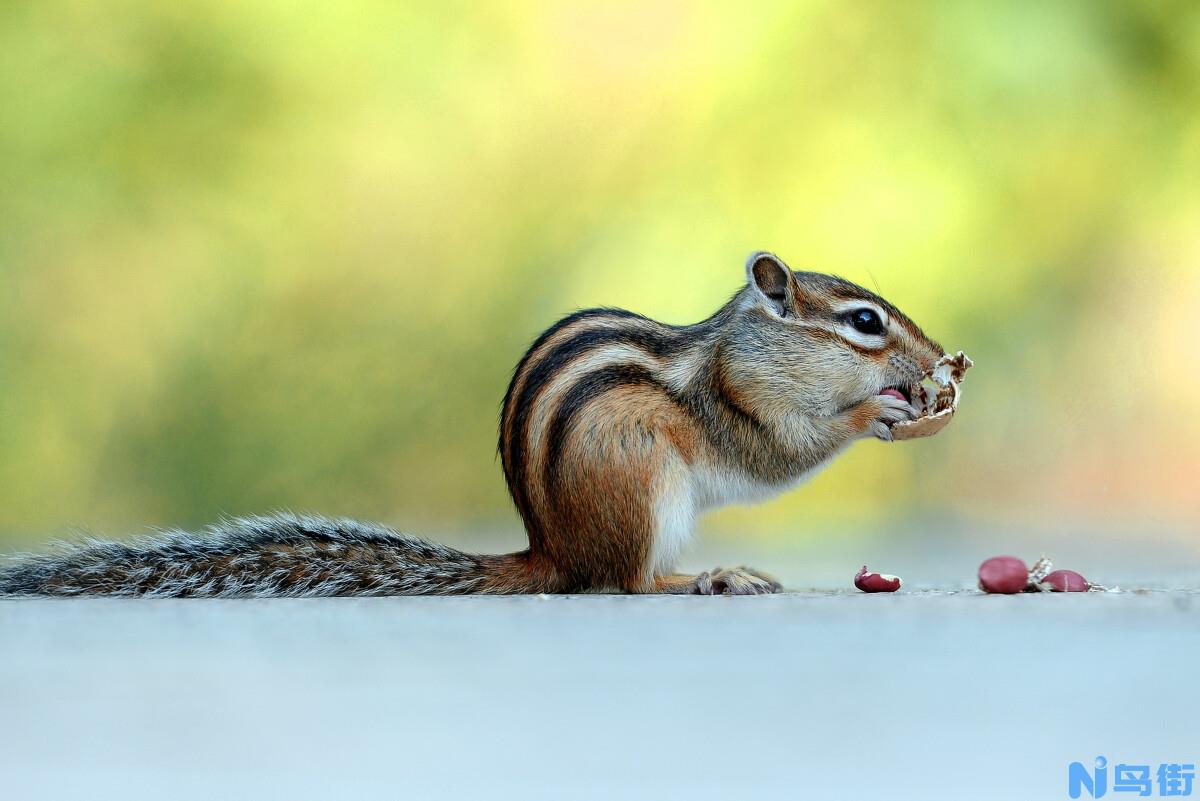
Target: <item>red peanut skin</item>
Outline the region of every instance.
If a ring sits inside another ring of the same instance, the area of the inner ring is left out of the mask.
[[[1041,584],[1048,587],[1052,592],[1087,592],[1090,587],[1088,580],[1078,573],[1070,570],[1055,570],[1045,576]]]
[[[894,592],[900,588],[902,582],[900,578],[895,576],[887,576],[877,573],[869,572],[865,564],[854,578],[854,585],[860,590],[867,593],[888,592]]]
[[[1023,561],[1018,558],[1010,556],[998,556],[986,560],[981,564],[978,574],[980,588],[986,592],[996,594],[1014,594],[1024,591],[1028,585],[1029,575],[1028,568]]]

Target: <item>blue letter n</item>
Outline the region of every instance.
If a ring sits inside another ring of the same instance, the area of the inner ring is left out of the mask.
[[[1095,772],[1094,776],[1079,762],[1073,762],[1069,764],[1068,791],[1070,799],[1077,799],[1081,797],[1082,790],[1086,789],[1093,798],[1101,798],[1107,793],[1107,760],[1102,756],[1098,756],[1095,761]]]

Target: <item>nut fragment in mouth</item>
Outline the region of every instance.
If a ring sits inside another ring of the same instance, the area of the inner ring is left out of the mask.
[[[946,354],[939,360],[930,374],[912,388],[912,404],[920,414],[915,420],[897,422],[891,426],[892,437],[895,441],[928,437],[934,435],[947,425],[956,412],[960,398],[960,385],[966,372],[974,363],[960,350],[956,355]]]

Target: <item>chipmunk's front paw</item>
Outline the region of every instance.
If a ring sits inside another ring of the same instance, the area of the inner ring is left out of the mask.
[[[727,570],[720,568],[699,575],[693,580],[691,588],[692,593],[706,595],[749,595],[779,593],[783,586],[771,576],[746,567]]]
[[[898,422],[915,419],[917,411],[910,403],[902,398],[887,394],[872,396],[861,404],[864,408],[865,416],[869,421],[863,436],[872,436],[884,441],[892,441],[891,425]]]

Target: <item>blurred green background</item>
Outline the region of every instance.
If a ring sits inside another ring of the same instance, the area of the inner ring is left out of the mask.
[[[7,0],[0,16],[0,547],[22,545],[81,526],[113,534],[153,525],[196,525],[220,516],[286,507],[385,520],[407,528],[518,530],[494,451],[497,412],[511,368],[536,334],[573,308],[615,304],[676,324],[706,317],[738,287],[749,251],[772,249],[798,268],[835,272],[881,291],[943,343],[975,358],[958,420],[938,438],[901,444],[860,443],[804,488],[761,508],[722,512],[707,526],[783,538],[840,523],[860,525],[933,516],[1027,523],[1060,519],[1155,522],[1193,532],[1200,519],[1200,375],[1195,321],[1200,302],[1200,5],[1190,2],[882,2],[292,3]]]

